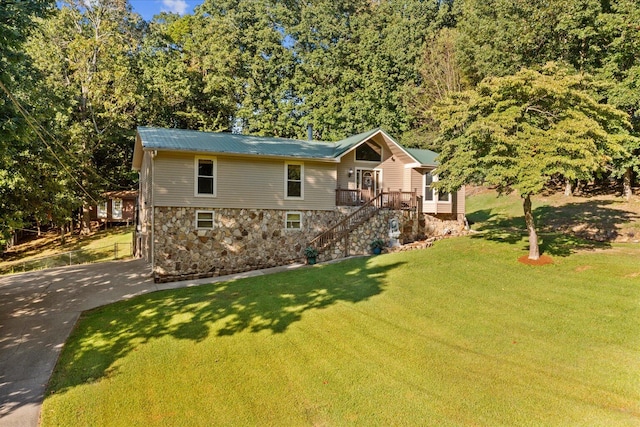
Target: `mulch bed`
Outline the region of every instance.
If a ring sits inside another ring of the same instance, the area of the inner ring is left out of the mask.
[[[551,264],[553,263],[553,259],[550,257],[546,255],[540,255],[540,256],[538,260],[532,260],[528,258],[528,255],[525,255],[518,258],[519,262],[527,265],[538,266],[544,265]]]

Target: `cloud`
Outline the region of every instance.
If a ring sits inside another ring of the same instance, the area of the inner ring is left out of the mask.
[[[162,0],[163,7],[163,11],[176,13],[181,15],[186,12],[188,6],[185,0]]]

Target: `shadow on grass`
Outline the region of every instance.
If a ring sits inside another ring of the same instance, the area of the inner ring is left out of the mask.
[[[0,253],[0,261],[7,262],[19,261],[24,258],[37,256],[42,252],[48,250],[55,250],[58,252],[66,252],[80,250],[84,248],[93,242],[111,237],[133,232],[134,226],[119,226],[104,230],[100,230],[87,236],[71,235],[67,235],[67,242],[63,245],[58,234],[47,233],[43,237],[31,239],[31,243],[19,245],[22,249],[15,249],[4,253]]]
[[[47,394],[60,393],[75,386],[95,380],[114,373],[114,362],[126,356],[139,345],[164,336],[200,342],[213,335],[228,336],[244,332],[254,333],[264,331],[276,334],[285,332],[291,324],[300,320],[306,311],[325,308],[339,302],[354,303],[365,301],[384,291],[384,279],[389,271],[403,265],[399,263],[372,267],[369,258],[356,258],[339,264],[323,265],[284,273],[149,294],[84,313],[67,342],[50,381]]]
[[[614,208],[615,201],[606,201],[591,200],[579,203],[571,203],[561,206],[541,206],[534,209],[533,213],[540,240],[540,252],[553,256],[567,256],[579,250],[591,250],[611,247],[610,242],[616,239],[620,234],[621,226],[632,221],[639,219],[638,215],[634,212]],[[473,228],[481,233],[472,237],[514,244],[523,244],[523,250],[528,249],[527,233],[524,219],[524,215],[512,218],[499,215],[495,213],[490,208],[469,213],[468,218],[477,225]]]

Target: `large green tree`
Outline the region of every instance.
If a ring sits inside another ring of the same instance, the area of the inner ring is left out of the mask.
[[[49,18],[41,22],[38,33],[33,36],[27,50],[56,100],[52,129],[56,139],[68,155],[66,163],[77,171],[77,196],[86,206],[94,202],[104,190],[130,187],[133,183],[133,175],[130,170],[137,102],[141,99],[136,69],[136,55],[141,35],[139,31],[140,17],[132,13],[127,0],[68,0],[61,3],[60,8]],[[88,231],[88,209],[83,218],[83,231]]]
[[[559,176],[571,179],[588,179],[596,172],[607,167],[613,157],[624,151],[624,142],[632,138],[627,114],[611,106],[597,102],[590,94],[592,80],[584,74],[572,74],[549,63],[542,72],[524,69],[514,75],[484,79],[474,90],[452,94],[434,107],[434,116],[439,120],[441,149],[437,171],[439,180],[436,186],[447,191],[455,191],[465,184],[474,183],[494,186],[499,193],[518,192],[522,198],[526,225],[530,244],[529,259],[538,259],[540,254],[537,234],[531,207],[531,196],[540,193],[552,178]]]
[[[629,114],[636,135],[640,135],[640,54],[640,3],[633,0],[617,0],[612,3],[612,12],[603,16],[602,22],[608,33],[612,35],[612,40],[607,49],[607,55],[600,70],[600,76],[609,84],[606,93],[608,102]],[[631,155],[614,158],[613,173],[615,177],[623,176],[623,193],[627,199],[631,196],[632,173],[640,173],[640,150],[639,139],[627,141],[626,151]]]
[[[594,72],[602,63],[609,40],[609,35],[602,23],[602,14],[609,11],[609,2],[600,0],[558,0],[551,2],[540,0],[467,0],[463,2],[461,18],[457,27],[461,35],[459,45],[460,61],[463,68],[472,81],[476,83],[488,76],[502,76],[515,73],[522,67],[534,67],[550,61],[562,62],[580,71]]]
[[[44,169],[51,170],[47,162],[50,158],[50,154],[34,132],[35,119],[32,115],[38,115],[38,78],[24,52],[24,46],[30,33],[34,26],[34,19],[45,14],[53,5],[53,1],[47,0],[19,1],[7,0],[0,7],[0,245],[4,242],[13,230],[21,227],[33,217],[33,203],[39,212],[44,212],[43,203],[52,194],[41,194],[55,181],[45,173],[41,174]]]

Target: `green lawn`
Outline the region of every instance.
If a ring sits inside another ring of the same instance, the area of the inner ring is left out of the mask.
[[[505,241],[476,236],[438,241],[431,249],[348,260],[342,263],[310,267],[280,274],[152,294],[85,313],[66,345],[49,386],[42,412],[42,426],[200,426],[291,425],[362,426],[472,425],[495,426],[636,426],[640,424],[640,247],[628,243],[595,250],[573,250],[554,257],[555,264],[532,268],[515,261],[526,252],[526,242],[514,238]]]
[[[106,261],[131,257],[132,252],[133,226],[122,226],[98,231],[89,236],[69,235],[65,244],[61,244],[59,237],[50,235],[18,246],[5,254],[4,261],[0,261],[0,275],[67,265]],[[114,249],[117,245],[118,251],[117,255]]]

